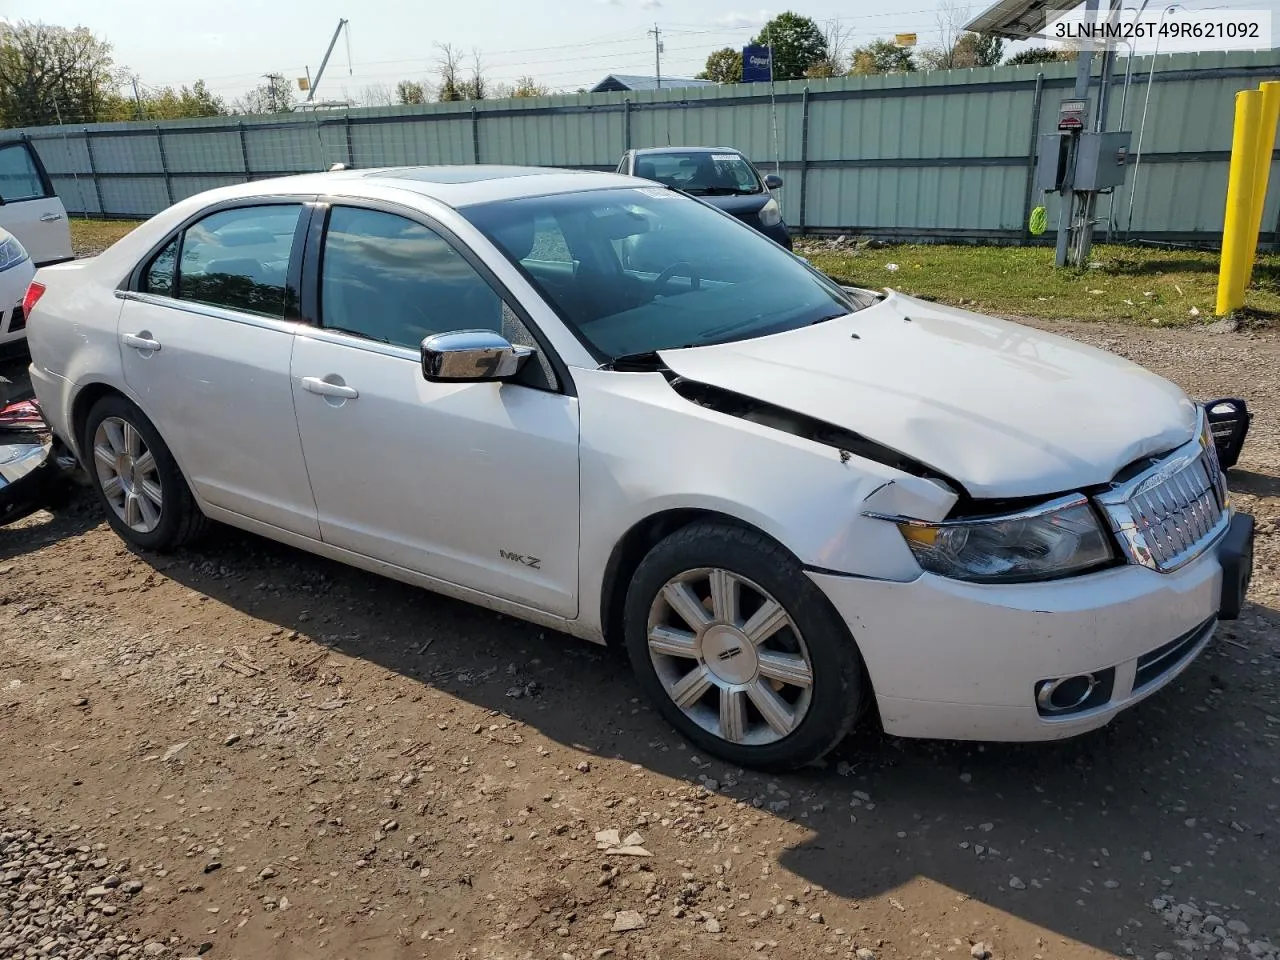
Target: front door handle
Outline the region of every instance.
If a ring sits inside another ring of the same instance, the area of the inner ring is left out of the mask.
[[[319,395],[347,399],[355,399],[360,395],[355,388],[341,384],[336,384],[317,377],[303,377],[301,381],[303,388],[308,391]]]
[[[130,334],[126,334],[122,336],[122,341],[125,345],[144,352],[155,352],[160,350],[161,346],[160,342],[145,336]]]
[[[42,222],[50,223],[59,221],[59,220],[63,219],[63,215],[55,212],[50,212],[42,215],[39,219]]]

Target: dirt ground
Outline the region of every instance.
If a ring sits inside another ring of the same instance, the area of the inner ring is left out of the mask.
[[[1056,326],[1146,364],[1199,396],[1244,395],[1257,414],[1242,466],[1231,479],[1240,506],[1260,521],[1252,605],[1176,683],[1094,735],[1059,744],[1015,746],[903,741],[860,730],[821,768],[786,777],[763,776],[699,757],[642,703],[626,666],[607,651],[229,530],[177,557],[134,555],[109,530],[89,497],[0,533],[0,957],[390,958],[809,957],[943,958],[1270,957],[1280,940],[1280,570],[1280,340],[1271,334]],[[604,829],[640,845],[648,856],[606,853],[596,839]]]

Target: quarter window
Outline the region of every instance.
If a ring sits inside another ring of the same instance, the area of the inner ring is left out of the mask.
[[[415,350],[428,335],[464,329],[504,330],[504,305],[498,294],[458,251],[436,232],[402,216],[368,209],[334,206],[326,234],[321,267],[321,314],[324,327]]]
[[[179,299],[275,318],[283,318],[288,297],[287,278],[293,242],[301,209],[299,204],[273,204],[224,210],[210,215],[187,229],[182,238],[176,292]],[[163,250],[147,273],[147,285],[150,290],[153,275],[164,284]]]
[[[175,288],[177,262],[178,238],[175,238],[154,257],[147,269],[143,283],[143,292],[151,293],[163,296],[172,296]]]
[[[29,146],[23,143],[0,147],[0,199],[7,203],[42,198],[46,195],[43,183],[30,152]]]

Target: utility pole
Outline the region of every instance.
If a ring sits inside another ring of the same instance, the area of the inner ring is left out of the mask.
[[[137,118],[140,120],[145,119],[145,111],[140,96],[138,85],[138,77],[135,75],[131,77],[132,86],[135,98],[135,102],[137,106]]]
[[[654,28],[646,33],[654,37],[655,47],[655,60],[656,82],[657,88],[661,89],[661,74],[660,57],[663,50],[663,46],[660,39],[660,31],[656,22]]]

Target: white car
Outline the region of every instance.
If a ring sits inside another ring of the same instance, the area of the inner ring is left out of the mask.
[[[73,256],[69,225],[64,204],[54,191],[52,182],[30,142],[24,139],[0,141],[0,227],[16,237],[25,248],[37,268],[70,260]]]
[[[23,301],[35,271],[31,258],[22,244],[9,232],[0,227],[0,347],[22,339],[25,335],[25,316],[23,308]]]
[[[1219,619],[1237,616],[1251,565],[1252,520],[1232,510],[1202,409],[1170,384],[1121,359],[1056,337],[892,293],[843,288],[732,217],[661,186],[616,174],[474,166],[333,172],[232,186],[179,202],[97,257],[39,271],[30,334],[33,386],[53,428],[89,468],[112,527],[136,548],[171,550],[199,533],[206,517],[596,642],[625,644],[641,684],[670,721],[701,748],[737,764],[782,769],[818,759],[870,711],[891,735],[1041,741],[1092,730],[1171,680],[1206,646]]]

